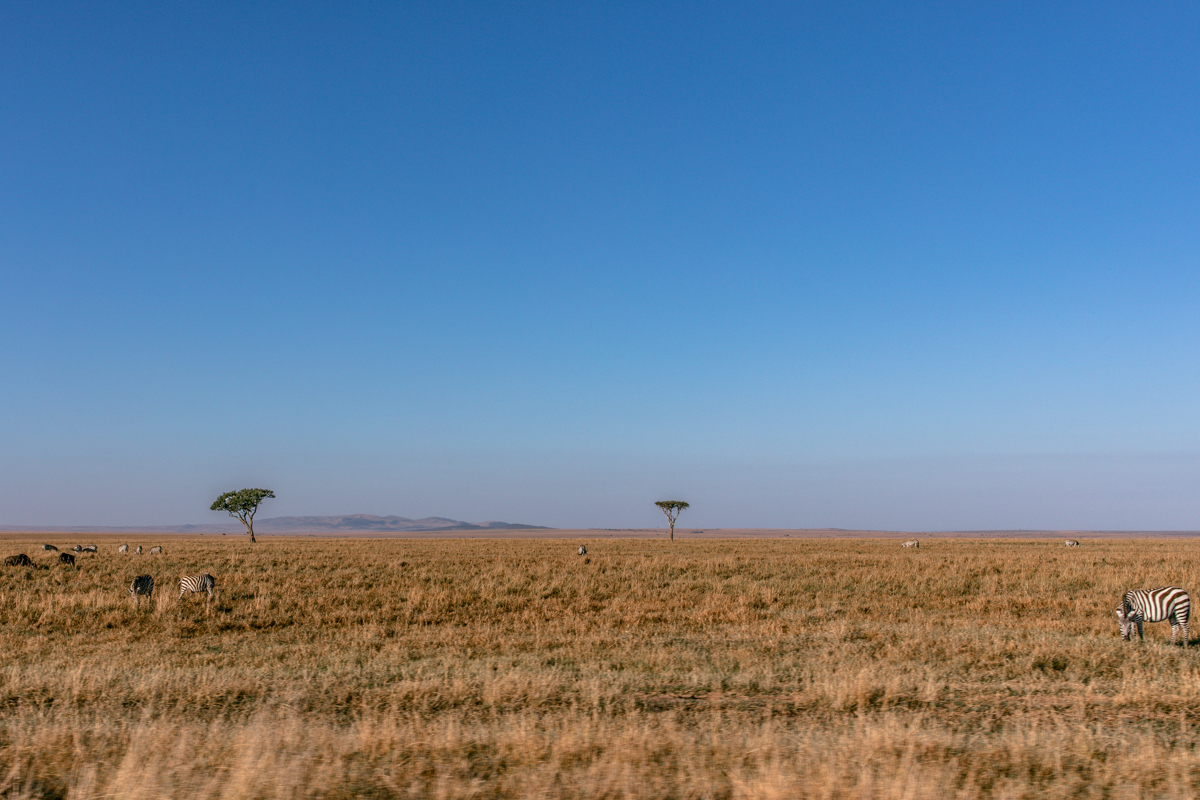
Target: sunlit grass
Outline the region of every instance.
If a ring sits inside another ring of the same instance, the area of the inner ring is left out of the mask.
[[[571,540],[352,540],[169,538],[165,556],[118,555],[114,539],[70,567],[0,570],[0,791],[5,797],[288,798],[423,797],[733,798],[738,797],[1194,797],[1200,789],[1200,758],[1193,749],[1200,706],[1200,651],[1169,647],[1167,625],[1148,625],[1146,646],[1120,643],[1113,611],[1124,589],[1169,584],[1200,588],[1191,541],[1089,541],[1069,551],[1060,542],[929,540],[908,551],[893,540],[590,540],[586,559]],[[178,577],[204,570],[217,577],[218,600],[178,596]],[[154,603],[135,608],[126,587],[142,571],[156,577]],[[7,542],[7,551],[51,562],[34,542]]]

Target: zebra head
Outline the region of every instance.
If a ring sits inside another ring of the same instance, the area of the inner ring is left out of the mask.
[[[1117,607],[1116,612],[1120,627],[1121,635],[1122,639],[1128,641],[1133,633],[1135,624],[1140,621],[1144,621],[1144,613],[1136,609],[1127,601],[1123,601],[1121,605]]]

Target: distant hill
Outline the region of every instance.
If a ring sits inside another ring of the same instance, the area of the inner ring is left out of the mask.
[[[254,522],[255,533],[340,533],[468,531],[523,530],[548,530],[544,526],[494,521],[472,523],[440,517],[429,517],[416,520],[397,516],[359,515],[262,518]],[[134,532],[139,531],[173,533],[209,533],[244,532],[244,527],[232,520],[226,522],[201,525],[147,526],[0,526],[0,530],[32,530],[52,532]]]
[[[287,517],[267,518],[255,523],[255,530],[266,532],[319,532],[324,531],[367,532],[371,531],[390,532],[408,531],[423,532],[446,530],[482,530],[547,529],[542,526],[494,521],[472,523],[439,517],[429,517],[415,520],[398,516],[346,515],[325,517]]]

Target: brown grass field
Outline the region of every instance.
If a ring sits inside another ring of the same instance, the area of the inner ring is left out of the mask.
[[[1195,540],[1086,540],[1074,550],[1054,541],[923,539],[920,550],[902,550],[897,540],[805,539],[689,540],[685,532],[673,545],[660,539],[589,539],[586,561],[571,539],[282,539],[73,536],[5,537],[1,556],[24,552],[47,564],[39,543],[96,542],[102,552],[77,556],[79,569],[6,567],[0,572],[0,797],[17,798],[854,798],[1189,798],[1200,796],[1200,649],[1170,648],[1166,623],[1148,625],[1145,645],[1120,642],[1113,611],[1124,589],[1172,584],[1200,591]],[[200,595],[178,601],[178,576],[205,570],[216,576],[220,596],[209,608]],[[150,572],[159,586],[153,606],[135,609],[125,587],[138,572]],[[121,542],[166,545],[162,556],[116,554]]]

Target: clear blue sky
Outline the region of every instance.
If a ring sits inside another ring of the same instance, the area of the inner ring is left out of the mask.
[[[276,490],[261,515],[368,513],[606,527],[662,525],[655,499],[689,499],[686,527],[1079,528],[1200,529],[1200,6],[1187,2],[722,4],[216,3],[170,8],[160,3],[5,3],[0,13],[0,524],[136,524],[221,521],[207,506],[220,491],[254,485]]]

